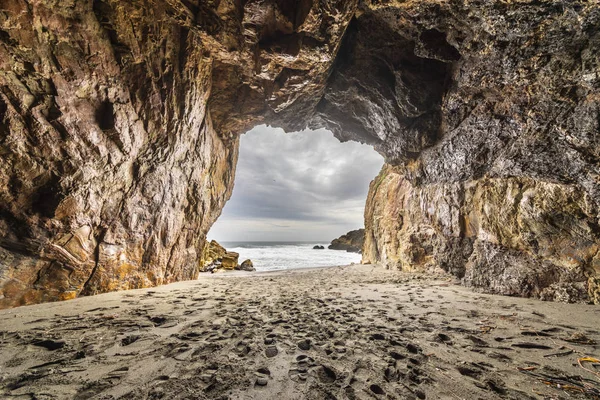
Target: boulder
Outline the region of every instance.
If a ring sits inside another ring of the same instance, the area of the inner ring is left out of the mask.
[[[248,260],[243,261],[239,267],[239,270],[253,272],[251,271],[256,271],[251,260],[250,259],[246,259]]]
[[[316,245],[312,248],[314,249],[321,250],[321,249],[325,249],[325,247],[320,245]]]
[[[207,257],[212,260],[222,259],[223,255],[228,251],[216,241],[212,240],[209,244],[208,246]]]
[[[221,261],[223,257],[228,251],[216,241],[212,240],[210,243],[206,242],[200,261],[200,270],[203,272],[209,272],[221,266]]]
[[[222,267],[225,269],[232,270],[239,266],[238,265],[239,253],[227,251],[223,256],[222,261]]]

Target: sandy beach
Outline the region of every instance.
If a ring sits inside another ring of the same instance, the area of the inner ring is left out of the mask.
[[[442,276],[434,278],[388,270],[369,264],[338,267],[286,271],[274,273],[234,273],[203,275],[199,279],[155,288],[111,293],[64,302],[36,305],[0,311],[0,399],[433,399],[595,399],[600,395],[600,367],[592,361],[600,357],[600,307],[581,304],[562,304],[482,294],[463,287]]]

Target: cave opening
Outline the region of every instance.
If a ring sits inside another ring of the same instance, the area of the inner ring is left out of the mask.
[[[323,129],[286,133],[282,130],[263,125],[254,128],[242,136],[233,193],[221,215],[207,236],[222,244],[226,249],[240,254],[239,262],[250,258],[258,270],[283,269],[302,267],[315,267],[358,263],[362,259],[358,250],[349,251],[329,250],[328,246],[332,240],[352,231],[362,229],[364,225],[364,207],[370,182],[378,173],[384,162],[383,157],[370,146],[354,141],[340,142],[330,131]],[[325,249],[312,249],[322,245]]]

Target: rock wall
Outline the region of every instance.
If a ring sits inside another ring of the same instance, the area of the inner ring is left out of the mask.
[[[267,0],[89,0],[4,0],[0,10],[0,307],[72,298],[78,295],[153,285],[196,277],[207,232],[232,191],[239,135],[261,122],[293,130],[308,126],[330,128],[339,139],[369,143],[385,156],[388,164],[372,186],[366,211],[366,259],[406,268],[440,267],[464,278],[468,284],[503,293],[573,299],[592,295],[598,301],[599,116],[600,12],[596,2],[531,1]]]
[[[365,213],[367,236],[363,262],[381,261],[390,266],[406,269],[441,268],[463,279],[465,284],[496,293],[565,301],[600,300],[599,274],[600,270],[599,181],[600,130],[599,95],[600,9],[597,4],[552,2],[484,3],[479,7],[462,8],[442,4],[436,17],[410,14],[414,18],[430,21],[421,32],[416,48],[427,49],[432,43],[425,38],[444,38],[457,52],[449,76],[440,106],[441,120],[435,144],[424,149],[414,159],[386,166],[371,185]]]
[[[314,4],[310,1],[282,2],[197,1],[109,0],[4,0],[0,5],[0,271],[0,308],[63,299],[102,292],[150,286],[197,277],[206,234],[231,194],[238,152],[239,134],[294,103],[302,109],[317,103],[346,28],[357,2],[340,1]]]
[[[195,277],[205,235],[231,193],[237,155],[237,138],[223,138],[215,132],[207,103],[211,88],[212,66],[200,37],[178,23],[166,8],[145,7],[145,2],[40,1],[4,0],[0,17],[0,151],[3,160],[0,170],[0,307],[74,298],[78,295],[150,286]]]
[[[396,167],[384,166],[380,174],[371,184],[366,209],[367,234],[363,254],[363,262],[382,262],[392,268],[408,270],[435,270],[440,268],[462,279],[466,285],[505,295],[533,296],[548,300],[569,301],[585,301],[589,298],[598,300],[599,245],[600,241],[596,227],[596,214],[584,192],[575,186],[537,181],[530,178],[485,178],[459,183],[414,186]]]

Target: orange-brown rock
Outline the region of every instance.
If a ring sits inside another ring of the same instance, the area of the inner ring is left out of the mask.
[[[221,260],[227,251],[224,247],[219,244],[216,240],[212,240],[210,243],[206,242],[200,261],[201,266],[204,268],[208,265]]]
[[[228,251],[223,255],[222,260],[222,267],[227,270],[233,270],[238,268],[239,253],[235,252]]]

